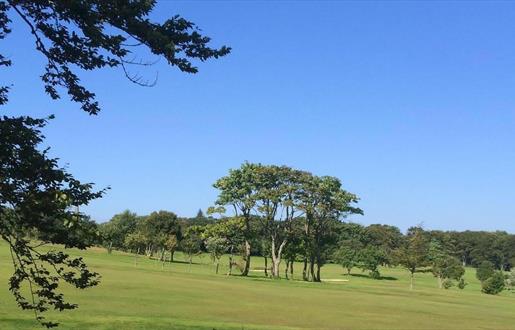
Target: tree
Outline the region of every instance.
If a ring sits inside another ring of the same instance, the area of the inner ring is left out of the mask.
[[[142,232],[138,230],[130,233],[125,237],[124,242],[124,246],[127,248],[131,251],[135,253],[134,257],[135,266],[137,266],[138,254],[139,256],[140,252],[144,250],[147,245],[147,237],[141,233]]]
[[[205,217],[203,212],[202,209],[199,209],[195,217],[197,219],[204,219]]]
[[[262,221],[262,230],[265,235],[270,241],[269,249],[270,248],[272,263],[271,272],[271,276],[275,278],[279,278],[279,268],[282,258],[282,253],[287,243],[292,230],[292,222],[296,215],[295,201],[299,184],[298,178],[300,173],[286,166],[266,166],[259,164],[255,166],[254,185],[256,192],[256,207]]]
[[[205,243],[207,251],[209,252],[213,262],[215,263],[216,268],[215,273],[218,274],[219,268],[220,259],[227,250],[228,242],[225,238],[221,237],[213,236],[211,237],[207,237]]]
[[[58,292],[62,280],[78,288],[86,288],[96,285],[99,280],[98,274],[90,271],[81,258],[73,258],[61,251],[40,252],[35,244],[25,238],[25,232],[34,230],[44,242],[85,249],[92,241],[88,218],[78,211],[78,207],[102,196],[104,191],[93,192],[91,184],[83,184],[57,165],[58,159],[49,158],[48,150],[39,148],[43,140],[40,130],[48,121],[25,117],[15,118],[3,117],[0,121],[0,215],[0,236],[8,243],[11,253],[14,272],[9,281],[9,288],[20,308],[34,311],[37,320],[46,327],[57,326],[55,322],[47,321],[41,314],[51,307],[59,311],[77,308],[76,304],[65,302],[62,294]]]
[[[233,257],[234,253],[239,250],[245,241],[244,231],[246,226],[244,218],[239,217],[223,218],[214,224],[206,227],[202,237],[209,238],[210,237],[223,240],[226,247],[226,252],[229,252],[229,270],[228,275],[232,275],[232,268],[234,264]]]
[[[505,287],[505,281],[503,273],[500,271],[495,271],[493,275],[484,281],[482,283],[482,292],[488,294],[495,295],[503,291]]]
[[[435,277],[437,277],[438,281],[439,288],[443,288],[447,282],[447,286],[448,285],[452,284],[452,280],[456,280],[459,284],[463,279],[462,278],[465,273],[465,269],[461,264],[459,260],[451,256],[440,256],[432,261],[432,272]]]
[[[138,230],[127,235],[124,240],[124,246],[137,254],[141,254],[139,253],[144,250],[148,243],[147,238],[142,232]]]
[[[290,227],[290,231],[288,236],[288,243],[285,247],[283,254],[284,258],[286,262],[285,271],[285,275],[286,279],[293,279],[294,273],[294,264],[298,257],[302,255],[305,250],[303,243],[303,229],[305,218],[296,217],[292,222]]]
[[[482,282],[486,281],[487,279],[493,276],[495,271],[494,266],[490,261],[483,261],[479,266],[476,271],[476,278]]]
[[[192,263],[193,256],[199,254],[201,251],[202,238],[202,234],[203,228],[196,226],[192,226],[187,229],[183,238],[181,242],[181,247],[183,251],[187,256],[190,266]]]
[[[32,1],[7,0],[0,2],[0,40],[4,40],[11,31],[10,25],[12,16],[16,15],[26,24],[35,42],[35,48],[48,62],[41,77],[45,91],[52,99],[59,99],[61,87],[70,97],[71,101],[80,103],[82,110],[90,114],[97,114],[100,110],[95,94],[84,87],[75,71],[79,69],[88,71],[106,67],[121,67],[129,80],[139,85],[150,86],[156,82],[147,82],[140,76],[131,74],[129,66],[148,66],[152,63],[136,59],[134,50],[138,47],[145,48],[155,55],[165,58],[170,65],[178,67],[182,72],[195,73],[199,70],[192,61],[202,61],[227,55],[230,51],[229,47],[209,48],[210,38],[200,34],[195,24],[179,16],[173,16],[162,24],[152,22],[148,17],[155,5],[155,1],[139,0],[102,1],[88,0],[81,1],[51,0]],[[73,263],[66,254],[58,255],[46,254],[34,258],[35,251],[22,238],[18,230],[36,226],[41,236],[53,237],[48,242],[66,241],[66,246],[83,246],[87,244],[55,237],[63,234],[62,228],[80,226],[83,215],[76,211],[73,220],[71,211],[64,212],[65,206],[78,206],[102,195],[91,191],[91,185],[82,184],[57,166],[57,161],[48,157],[33,147],[43,139],[38,130],[47,120],[23,117],[13,118],[2,117],[1,121],[3,146],[13,152],[11,141],[33,150],[26,154],[17,154],[19,163],[9,158],[15,153],[3,153],[1,168],[6,170],[0,179],[9,183],[0,197],[3,217],[2,237],[13,248],[13,256],[26,256],[14,263],[16,279],[11,279],[10,286],[21,308],[35,310],[38,320],[50,328],[57,323],[43,321],[41,314],[49,303],[59,310],[75,308],[77,305],[65,304],[62,295],[57,295],[55,285],[48,284],[50,277],[45,273],[34,275],[25,272],[37,267],[37,262],[42,261],[56,265],[71,262],[70,267],[78,269],[82,276],[79,280],[69,277],[64,279],[80,287],[87,287],[97,283],[80,258]],[[49,296],[39,302],[26,302],[16,286],[25,281],[34,281],[37,277],[38,282],[49,285],[42,294]],[[0,106],[7,103],[10,86],[0,86]],[[0,54],[0,67],[12,66],[12,60]],[[16,198],[26,193],[30,188],[33,193],[28,201],[22,201]],[[29,186],[24,190],[8,190],[21,182]],[[60,204],[50,199],[51,194],[62,197]],[[35,209],[20,211],[18,204]],[[21,217],[33,212],[32,219]],[[7,139],[7,135],[16,136],[17,140]],[[49,177],[38,178],[41,172]],[[16,211],[3,212],[10,207]],[[37,168],[44,163],[48,168]],[[46,204],[44,212],[35,212],[43,208]]]
[[[515,288],[515,270],[512,270],[507,277],[505,282],[506,286],[509,290],[514,290]]]
[[[53,99],[57,99],[61,96],[57,88],[63,88],[74,102],[80,103],[83,110],[90,114],[98,114],[100,107],[93,93],[81,85],[80,79],[75,72],[76,68],[88,71],[108,67],[121,67],[129,80],[139,85],[152,86],[155,82],[146,82],[141,76],[130,74],[130,66],[150,66],[152,62],[138,60],[135,53],[139,47],[146,48],[154,55],[165,58],[167,63],[185,73],[196,73],[199,69],[194,65],[193,60],[203,61],[224,56],[230,52],[230,48],[224,46],[218,49],[208,47],[210,38],[200,34],[195,24],[177,15],[170,18],[162,24],[151,22],[148,18],[156,3],[152,1],[143,0],[101,1],[88,0],[84,1],[48,0],[34,1],[8,0],[0,4],[0,39],[4,39],[11,31],[9,24],[13,15],[19,16],[28,27],[35,42],[35,48],[47,61],[42,79],[46,93]],[[5,103],[7,99],[8,86],[0,89],[0,99]],[[9,66],[13,62],[0,54],[0,66]]]
[[[100,231],[105,245],[109,254],[113,248],[122,249],[124,248],[125,238],[128,234],[134,232],[138,224],[138,219],[137,215],[129,210],[125,210],[125,211],[119,214],[114,215],[111,220],[107,222],[100,225]]]
[[[230,170],[228,175],[217,180],[212,186],[220,191],[215,204],[218,207],[211,207],[208,211],[209,214],[225,212],[225,207],[231,207],[236,217],[241,217],[244,223],[243,234],[245,239],[245,243],[244,257],[245,265],[241,276],[247,276],[250,269],[251,242],[254,234],[251,227],[251,223],[252,212],[256,205],[255,184],[255,171],[258,165],[246,162],[238,169]]]
[[[325,261],[324,254],[324,248],[328,240],[334,239],[334,224],[349,214],[363,214],[363,211],[353,205],[359,201],[357,196],[344,190],[339,179],[330,176],[318,177],[309,173],[305,173],[300,176],[301,186],[299,193],[297,207],[304,212],[306,219],[305,230],[304,232],[306,252],[306,260],[303,274],[304,280],[310,279],[316,282],[320,282],[320,270]],[[307,260],[309,258],[309,272],[306,272]]]
[[[334,257],[335,261],[342,265],[343,268],[347,270],[347,275],[350,275],[353,268],[359,265],[360,257],[360,252],[363,247],[360,241],[356,239],[350,239],[340,242],[338,249],[336,252]]]
[[[373,224],[366,227],[363,232],[361,237],[363,244],[368,245],[373,245],[382,251],[384,258],[384,263],[391,266],[394,262],[394,251],[399,248],[402,242],[403,237],[401,232],[398,227],[393,226],[377,224]]]
[[[368,270],[371,278],[376,279],[380,278],[379,266],[384,263],[387,259],[385,254],[383,250],[377,247],[372,245],[368,245],[362,249],[359,253],[359,262],[363,270]]]
[[[174,260],[174,254],[179,244],[179,241],[176,234],[169,234],[164,243],[164,248],[170,252],[170,262],[173,262]]]
[[[178,241],[181,239],[182,234],[179,222],[177,216],[172,212],[162,210],[157,212],[153,212],[141,221],[139,229],[147,238],[148,244],[146,248],[146,253],[150,258],[159,250],[160,254],[159,260],[163,261],[166,250],[166,245],[167,241],[171,235],[175,235]]]
[[[401,247],[397,250],[396,257],[398,263],[408,270],[410,274],[410,289],[413,289],[414,274],[420,268],[425,267],[429,264],[428,255],[428,249],[429,247],[427,238],[422,228],[420,227],[411,227],[408,231],[407,235]]]

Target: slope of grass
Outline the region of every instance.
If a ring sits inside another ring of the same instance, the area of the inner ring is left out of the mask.
[[[407,272],[401,269],[382,269],[383,280],[371,280],[357,269],[352,276],[345,276],[339,265],[328,265],[323,268],[322,279],[348,279],[348,282],[307,283],[295,280],[269,280],[260,271],[253,271],[249,278],[214,274],[214,267],[207,256],[197,257],[191,266],[183,262],[183,257],[179,252],[176,257],[177,262],[164,264],[143,257],[137,258],[137,266],[133,255],[118,252],[108,255],[103,248],[72,252],[83,254],[91,268],[102,274],[102,283],[97,287],[81,291],[66,287],[65,293],[70,301],[78,303],[79,309],[62,313],[48,313],[48,317],[61,323],[60,329],[297,329],[301,328],[320,329],[515,329],[515,294],[505,292],[499,296],[489,296],[480,293],[480,286],[474,275],[474,269],[467,269],[466,278],[469,285],[464,289],[438,290],[436,280],[429,274],[417,274],[413,291],[409,290]],[[10,259],[6,245],[0,243],[0,329],[37,329],[32,313],[18,310],[7,288],[7,280],[11,270]],[[257,270],[263,266],[263,258],[253,258],[252,269]],[[296,264],[294,279],[300,277],[301,264]],[[220,273],[227,271],[225,258]]]

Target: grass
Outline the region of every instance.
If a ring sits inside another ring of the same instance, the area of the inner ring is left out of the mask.
[[[252,272],[249,278],[214,274],[214,267],[207,256],[195,258],[192,266],[182,262],[164,265],[140,256],[136,267],[132,255],[120,252],[109,255],[102,249],[94,248],[87,251],[71,251],[83,255],[91,268],[103,275],[101,285],[82,291],[67,287],[64,291],[68,299],[79,304],[79,309],[62,313],[52,312],[46,316],[61,323],[60,329],[125,329],[298,329],[302,328],[317,329],[515,329],[515,294],[506,291],[497,297],[482,294],[473,269],[467,269],[466,279],[469,284],[464,290],[453,288],[446,290],[438,289],[436,281],[430,274],[416,274],[414,291],[409,290],[408,272],[398,268],[382,269],[383,280],[372,280],[358,270],[354,270],[354,276],[345,276],[341,267],[337,265],[323,266],[322,279],[349,279],[345,282],[308,283],[294,280],[272,280],[265,278],[263,272]],[[12,270],[6,244],[0,244],[0,329],[38,329],[31,313],[19,310],[7,289],[7,280]],[[262,258],[253,258],[252,269],[264,266]],[[221,273],[227,270],[227,260],[222,260]],[[299,279],[301,265],[297,263],[295,277]],[[176,261],[185,260],[181,254],[176,253]]]

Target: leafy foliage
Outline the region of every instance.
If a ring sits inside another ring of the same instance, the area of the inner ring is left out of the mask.
[[[31,119],[27,117],[12,118],[2,117],[0,121],[0,175],[0,235],[9,244],[14,270],[9,282],[9,288],[21,308],[35,311],[36,319],[49,328],[57,323],[45,320],[41,314],[51,307],[58,310],[73,309],[78,305],[65,302],[62,294],[58,293],[61,280],[81,289],[96,285],[99,279],[98,274],[89,271],[81,258],[72,258],[63,252],[42,252],[25,237],[27,232],[36,232],[39,238],[46,242],[84,249],[95,241],[96,230],[87,217],[77,211],[78,207],[102,196],[105,191],[93,192],[91,184],[83,184],[57,165],[58,159],[49,158],[47,149],[41,151],[39,147],[43,140],[40,129],[46,124],[46,120]]]
[[[102,195],[103,191],[92,192],[92,184],[83,184],[57,165],[57,159],[48,158],[47,150],[41,151],[36,148],[43,138],[39,130],[47,120],[24,117],[14,118],[3,117],[0,121],[0,214],[0,236],[10,244],[15,272],[9,286],[21,308],[34,310],[37,319],[48,328],[57,324],[45,320],[40,314],[52,306],[57,310],[72,309],[77,305],[65,303],[62,295],[56,293],[61,279],[79,288],[84,288],[98,283],[98,274],[89,271],[80,258],[73,259],[63,253],[40,253],[23,237],[32,232],[43,242],[63,244],[67,247],[85,248],[98,240],[96,225],[77,210],[72,210]],[[151,22],[148,17],[157,2],[144,0],[96,1],[39,0],[35,1],[8,0],[0,2],[0,40],[5,39],[11,31],[10,23],[13,16],[19,17],[28,28],[35,42],[35,49],[48,61],[41,76],[45,91],[52,99],[60,99],[62,88],[72,101],[80,103],[82,110],[94,116],[101,110],[94,93],[82,85],[76,70],[88,71],[108,67],[121,67],[127,78],[136,84],[150,86],[154,84],[143,81],[141,77],[130,73],[129,67],[134,65],[146,67],[153,63],[136,60],[136,48],[141,47],[160,57],[183,72],[194,73],[198,71],[194,61],[202,61],[227,55],[231,50],[225,46],[218,49],[208,47],[211,38],[201,35],[195,24],[179,16],[173,16],[162,24]],[[129,214],[124,214],[128,218],[102,226],[102,239],[109,249],[123,246],[127,241],[132,246],[141,244],[141,237],[126,238],[133,232],[134,218]],[[10,86],[0,86],[0,106],[7,103]],[[0,53],[0,67],[12,66],[12,61]],[[25,282],[29,285],[30,300],[23,296]],[[169,237],[160,237],[165,243]]]
[[[397,251],[397,262],[409,271],[411,278],[410,288],[413,288],[413,278],[416,271],[429,265],[429,256],[428,252],[429,248],[429,244],[428,239],[421,227],[413,227],[409,229],[403,244]]]
[[[46,93],[53,99],[61,98],[58,88],[63,88],[72,101],[80,103],[82,110],[93,115],[101,110],[94,93],[83,86],[75,70],[79,69],[88,71],[106,67],[121,67],[126,75],[131,81],[140,85],[149,86],[156,82],[143,81],[142,77],[130,73],[129,66],[149,66],[153,63],[135,59],[137,47],[147,48],[154,55],[165,58],[167,63],[186,73],[196,73],[198,69],[192,60],[205,61],[211,58],[217,58],[227,55],[231,49],[224,46],[217,49],[209,48],[210,38],[202,35],[195,24],[177,15],[170,18],[161,24],[149,21],[148,17],[155,5],[156,1],[140,0],[105,1],[89,0],[84,1],[50,0],[27,1],[21,0],[8,0],[0,3],[0,39],[5,38],[11,31],[9,24],[11,20],[9,15],[17,15],[28,27],[35,41],[35,48],[48,61],[41,77]],[[0,104],[4,104],[7,100],[8,87],[0,87]],[[0,54],[0,66],[10,66],[12,62]]]
[[[477,269],[476,274],[477,279],[478,279],[482,282],[493,276],[495,271],[493,263],[492,263],[488,261],[483,261],[479,266]]]
[[[465,269],[457,259],[451,256],[443,255],[433,260],[432,265],[432,272],[434,276],[438,278],[441,284],[444,288],[448,288],[453,285],[453,280],[460,282],[462,278],[465,273]]]
[[[493,275],[484,281],[482,283],[482,292],[488,294],[495,295],[503,291],[505,287],[505,281],[503,273],[499,271],[495,271]]]
[[[199,226],[192,226],[187,229],[181,242],[181,248],[186,254],[189,262],[191,265],[193,256],[200,253],[202,250],[203,239],[202,241],[203,228]]]
[[[360,250],[359,255],[359,259],[362,270],[368,270],[372,278],[376,279],[380,278],[379,266],[383,264],[386,260],[386,257],[384,253],[380,248],[370,245]]]

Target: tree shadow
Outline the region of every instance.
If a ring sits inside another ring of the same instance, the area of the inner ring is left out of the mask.
[[[190,264],[190,262],[189,261],[175,260],[174,258],[174,260],[170,262],[170,260],[165,260],[164,262],[160,260],[157,258],[151,257],[147,259],[157,262],[167,264]],[[192,261],[194,262],[191,262],[192,265],[197,265],[202,263]]]
[[[171,263],[185,264],[189,264],[191,263],[188,261],[175,260],[172,262]],[[202,264],[198,262],[193,262],[195,261],[191,262],[192,266],[193,265]],[[169,261],[167,262],[170,263]]]
[[[362,278],[366,278],[371,279],[373,278],[368,275],[364,274],[344,274],[344,276],[348,276]],[[391,276],[381,276],[378,278],[376,278],[376,280],[380,280],[395,281],[399,279]]]

